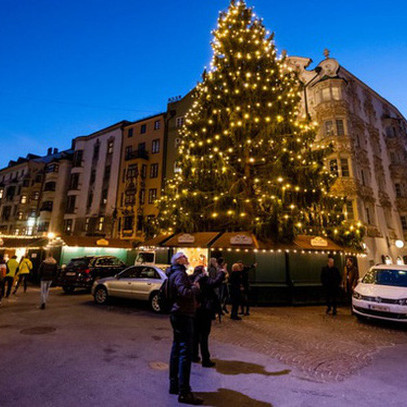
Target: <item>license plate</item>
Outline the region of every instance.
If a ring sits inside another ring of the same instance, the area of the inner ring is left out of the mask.
[[[67,271],[66,276],[74,276],[77,274],[74,272],[68,272]]]
[[[380,311],[384,311],[385,312],[389,311],[389,307],[381,305],[377,305],[373,304],[374,305],[369,305],[369,309]]]

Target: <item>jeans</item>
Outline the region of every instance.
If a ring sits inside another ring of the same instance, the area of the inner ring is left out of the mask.
[[[48,298],[49,292],[52,282],[51,280],[41,280],[41,304],[46,304]]]
[[[178,389],[179,393],[184,395],[191,392],[190,381],[191,364],[192,360],[193,336],[194,317],[172,314],[170,317],[171,324],[173,329],[173,342],[170,359],[170,387],[174,389]]]
[[[14,293],[16,293],[22,281],[24,282],[24,292],[28,291],[27,290],[27,284],[28,274],[20,274],[19,277],[17,284],[14,290]]]
[[[10,295],[14,280],[14,277],[6,276],[4,280],[4,282],[5,286],[7,282],[7,286],[6,297],[10,297],[8,296]]]
[[[199,357],[199,346],[201,353],[203,363],[210,361],[210,356],[208,344],[209,335],[211,330],[211,326],[212,320],[211,315],[205,311],[198,310],[194,326],[194,334],[193,353],[194,357]]]

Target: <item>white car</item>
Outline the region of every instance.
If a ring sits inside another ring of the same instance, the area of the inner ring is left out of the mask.
[[[407,323],[407,265],[385,265],[383,264],[372,267],[363,278],[356,287],[353,294],[352,303],[353,312],[359,317],[367,317]]]
[[[154,312],[161,312],[161,309],[158,295],[161,285],[167,277],[162,269],[154,266],[131,266],[115,276],[97,280],[93,285],[92,290],[92,294],[97,304],[106,304],[110,297],[118,297],[145,301],[149,302],[151,307]]]

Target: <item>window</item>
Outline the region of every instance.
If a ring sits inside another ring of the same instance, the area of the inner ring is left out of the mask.
[[[105,168],[104,176],[104,180],[107,181],[109,181],[110,177],[111,170],[111,166],[109,165],[108,164]]]
[[[348,159],[342,159],[340,160],[341,164],[341,171],[342,177],[349,177],[350,175],[348,161]]]
[[[138,145],[138,151],[141,152],[145,151],[146,149],[146,143],[144,142],[140,143]]]
[[[343,136],[345,133],[344,129],[344,125],[343,120],[336,120],[337,134],[339,136]]]
[[[47,166],[45,170],[46,173],[54,173],[58,172],[59,168],[59,165],[55,164],[51,164]],[[35,182],[41,182],[41,176],[36,175]]]
[[[331,99],[331,97],[330,88],[325,88],[323,89],[322,89],[321,93],[321,97],[323,101],[326,101]]]
[[[157,197],[157,189],[153,188],[154,189],[149,189],[148,199],[148,203],[151,204],[152,204],[156,201]]]
[[[20,203],[22,204],[26,204],[27,202],[27,195],[21,195],[20,199]]]
[[[87,207],[88,209],[92,206],[93,200],[93,193],[91,190],[88,195]]]
[[[21,211],[17,212],[17,220],[23,220],[23,213],[24,212]]]
[[[99,140],[97,140],[94,145],[93,152],[93,159],[94,161],[98,160],[99,156],[100,147],[100,143]]]
[[[79,178],[80,174],[78,173],[74,173],[70,175],[69,189],[73,190],[77,190],[79,186]]]
[[[330,172],[335,175],[337,176],[339,175],[338,170],[338,163],[336,159],[332,159],[334,160],[330,160]]]
[[[154,130],[156,130],[160,129],[161,122],[159,121],[161,120],[156,120],[154,123]]]
[[[69,195],[67,198],[66,209],[66,213],[75,213],[76,200],[76,196],[74,195]]]
[[[90,223],[90,219],[88,216],[85,220],[84,230],[87,232],[88,230],[89,232]]]
[[[139,195],[139,204],[141,205],[145,204],[145,189],[141,189]]]
[[[184,123],[184,116],[180,116],[176,118],[176,127],[178,128],[182,127],[182,126]]]
[[[135,195],[136,194],[132,193],[127,194],[126,192],[125,200],[125,204],[128,205],[134,205],[135,203]]]
[[[334,100],[338,100],[340,99],[340,95],[339,88],[337,87],[332,87],[332,97]]]
[[[105,189],[102,191],[101,198],[101,203],[104,207],[107,203],[108,191],[108,189]]]
[[[126,216],[128,217],[124,217],[123,228],[123,230],[132,230],[133,228],[133,223],[134,217],[132,216]]]
[[[324,123],[325,135],[325,136],[329,136],[333,135],[333,122],[331,121],[327,121]]]
[[[372,224],[372,220],[370,210],[367,206],[366,208],[365,206],[366,218],[368,224]]]
[[[127,146],[125,150],[125,159],[127,160],[132,158],[132,146]]]
[[[140,134],[142,134],[146,133],[147,127],[147,125],[146,124],[142,124],[140,128]]]
[[[354,218],[353,202],[352,201],[348,201],[346,204],[346,218],[349,220],[353,220]]]
[[[113,154],[114,142],[115,141],[112,140],[108,141],[107,154]]]
[[[35,191],[33,195],[33,200],[38,200],[40,195],[40,192],[39,191]]]
[[[366,184],[365,174],[363,169],[362,168],[361,173],[362,185],[365,186]]]
[[[77,150],[74,152],[73,161],[73,167],[80,167],[82,166],[83,156],[83,150]]]
[[[41,211],[47,211],[51,212],[53,208],[53,202],[51,201],[44,201],[41,206]]]
[[[397,183],[395,185],[396,197],[402,197],[402,193],[401,184]]]
[[[393,152],[390,152],[390,159],[391,163],[397,163],[396,156],[397,155]]]
[[[49,228],[49,224],[51,223],[47,222],[40,222],[38,226],[38,232],[47,232]]]
[[[146,164],[142,164],[141,173],[141,178],[144,179],[146,178],[147,174],[147,166]]]
[[[404,215],[400,217],[403,230],[407,230],[407,216]]]
[[[136,164],[132,164],[134,165],[129,165],[128,169],[127,170],[127,179],[134,178],[136,178],[138,174],[138,165]]]
[[[160,149],[160,140],[158,139],[152,141],[152,151],[151,149],[152,154],[159,153]]]
[[[158,176],[158,163],[154,163],[156,164],[151,164],[150,167],[150,178],[157,178]]]
[[[103,217],[99,217],[97,228],[98,231],[101,232],[103,231],[104,223],[105,218]]]
[[[64,232],[66,233],[70,233],[72,232],[73,224],[73,219],[66,219],[64,222]]]
[[[133,136],[133,128],[129,128],[131,129],[128,129],[128,138],[134,137]]]
[[[7,221],[9,220],[11,213],[11,206],[5,206],[4,208],[3,206],[2,216],[2,220]]]
[[[23,187],[29,187],[30,181],[29,179],[25,179],[24,181],[23,179]]]
[[[137,218],[137,231],[142,231],[143,229],[143,216],[141,215],[140,214]]]
[[[94,168],[92,171],[91,169],[90,182],[92,185],[95,181],[96,177],[96,171]]]
[[[46,183],[45,183],[44,187],[44,191],[55,191],[56,187],[56,182],[48,182]]]

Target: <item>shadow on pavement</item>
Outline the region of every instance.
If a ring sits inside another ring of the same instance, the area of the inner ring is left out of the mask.
[[[216,363],[216,372],[226,375],[251,374],[259,374],[267,376],[277,376],[286,375],[292,371],[288,369],[274,372],[270,372],[266,371],[264,366],[252,363],[240,361],[221,360],[213,359]]]
[[[228,389],[221,388],[214,392],[196,392],[195,394],[200,397],[204,398],[204,405],[208,406],[219,407],[237,407],[235,406],[244,407],[272,407],[271,403],[256,400],[242,393]]]

